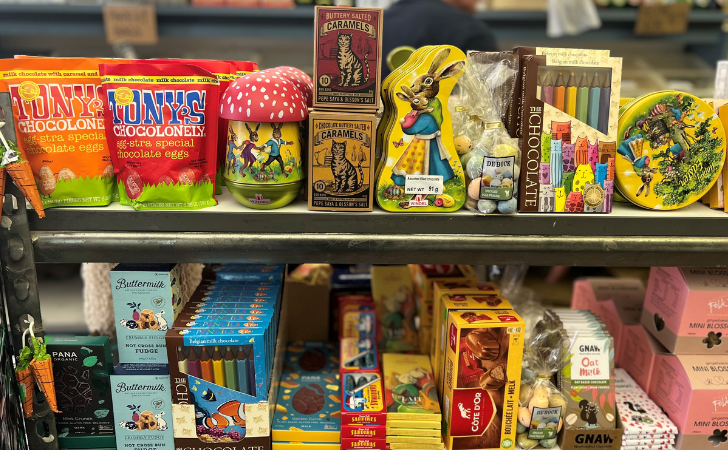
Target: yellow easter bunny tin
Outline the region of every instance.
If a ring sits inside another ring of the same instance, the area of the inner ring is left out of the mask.
[[[419,63],[391,85],[389,90],[395,109],[392,113],[396,118],[384,137],[385,159],[377,180],[377,201],[384,210],[395,212],[449,212],[461,209],[466,195],[464,172],[453,142],[452,121],[447,107],[448,99],[466,64],[465,54],[454,46],[442,46],[431,51]]]
[[[693,95],[676,91],[660,91],[636,99],[622,107],[619,122],[619,137],[621,141],[617,151],[618,155],[615,163],[616,185],[620,193],[631,202],[646,209],[671,210],[684,207],[697,201],[709,191],[721,172],[725,157],[725,132],[720,120],[707,103]]]

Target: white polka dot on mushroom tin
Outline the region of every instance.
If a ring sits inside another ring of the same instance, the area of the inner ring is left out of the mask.
[[[257,89],[256,85],[255,87],[254,85],[251,89],[252,91],[256,91]]]
[[[237,100],[240,100],[242,97],[242,93],[238,93],[237,98]]]
[[[230,104],[232,99],[233,98],[229,97],[227,99],[227,104]]]
[[[288,106],[288,102],[284,102],[284,104],[283,102],[284,106]]]
[[[275,118],[274,117],[274,113],[271,113],[270,118],[271,119]]]
[[[260,107],[263,108],[264,108],[264,103],[262,102],[260,102]]]
[[[241,113],[242,111],[242,107],[239,107],[238,112]]]
[[[290,113],[293,113],[293,108],[289,108]]]
[[[231,114],[234,113],[234,106],[232,103],[230,106],[230,112]]]
[[[247,117],[250,117],[251,113],[251,112],[250,108],[247,108]]]
[[[266,92],[266,88],[264,87],[263,86],[260,90],[260,92],[264,93]]]
[[[248,103],[247,103],[249,107],[251,105],[252,101],[251,99],[248,99]]]
[[[306,117],[305,116],[304,112],[302,109],[300,112],[302,118]]]
[[[275,100],[272,102],[272,106],[276,106],[277,100]]]
[[[256,81],[260,82],[263,80],[260,78],[256,78]]]
[[[282,118],[284,114],[284,112],[285,111],[281,110],[278,115],[279,118]]]

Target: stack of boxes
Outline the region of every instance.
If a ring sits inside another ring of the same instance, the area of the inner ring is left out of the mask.
[[[386,422],[385,398],[382,381],[381,366],[379,361],[376,340],[377,320],[371,298],[364,296],[352,296],[339,302],[340,328],[340,358],[341,404],[341,450],[364,449],[378,449],[385,448]]]
[[[433,284],[440,281],[450,283],[450,288],[473,286],[478,280],[472,266],[466,265],[418,265],[414,264],[409,266],[414,285],[415,297],[420,324],[419,335],[421,353],[426,354],[430,351],[434,321],[433,316],[434,295]],[[434,360],[432,365],[437,367]]]
[[[315,17],[314,95],[313,106],[309,119],[308,184],[309,210],[348,211],[371,211],[376,167],[375,148],[376,112],[380,106],[380,77],[382,58],[382,10],[340,7],[317,7]]]
[[[441,435],[441,425],[442,417],[439,399],[435,388],[432,368],[429,357],[425,355],[414,355],[386,353],[382,357],[384,376],[384,386],[386,394],[387,421],[386,432],[386,442],[391,450],[410,449],[444,450]]]
[[[600,315],[608,326],[613,315],[608,312],[616,307],[620,320],[619,326],[611,325],[617,346],[617,362],[670,418],[679,432],[674,447],[695,450],[709,449],[726,440],[723,431],[718,428],[728,413],[728,389],[724,381],[728,366],[728,349],[723,342],[723,334],[728,326],[728,317],[723,311],[728,303],[728,269],[657,267],[651,269],[641,313],[619,305],[632,303],[631,308],[641,303],[635,282],[616,280],[609,282],[605,280],[581,280],[575,287],[572,308],[600,310]],[[646,413],[630,411],[632,418]],[[641,323],[634,323],[638,316]],[[626,412],[620,409],[620,416]]]
[[[296,443],[302,443],[308,448],[339,450],[341,422],[341,407],[340,403],[338,349],[335,343],[325,342],[290,342],[287,348],[280,385],[280,390],[272,428],[273,450],[283,450],[291,448]]]
[[[154,448],[165,450],[175,449],[172,422],[172,402],[167,350],[164,336],[185,305],[181,293],[180,267],[176,264],[120,264],[110,273],[119,352],[119,364],[110,377],[117,448],[135,449]]]

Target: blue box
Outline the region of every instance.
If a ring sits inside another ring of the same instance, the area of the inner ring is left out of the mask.
[[[180,287],[180,275],[179,266],[175,264],[120,264],[110,273],[120,363],[153,363],[166,364],[168,360],[163,337],[183,308]]]
[[[160,450],[174,450],[173,417],[169,370],[167,364],[119,364],[111,376],[111,381],[117,449]]]

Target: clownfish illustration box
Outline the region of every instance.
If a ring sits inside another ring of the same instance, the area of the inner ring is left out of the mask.
[[[614,191],[622,59],[609,56],[609,51],[595,50],[534,48],[518,48],[519,54],[526,54],[521,59],[521,97],[514,99],[518,109],[518,126],[522,139],[523,169],[519,189],[519,212],[574,213],[611,213]]]

